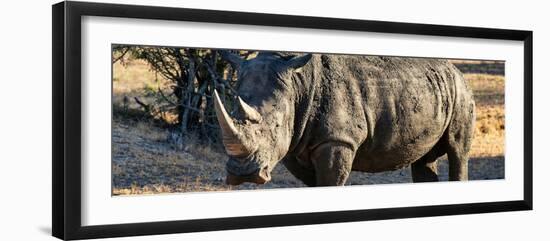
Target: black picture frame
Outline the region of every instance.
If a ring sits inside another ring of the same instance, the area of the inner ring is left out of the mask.
[[[53,138],[52,227],[53,236],[63,239],[80,239],[191,232],[268,227],[388,219],[466,214],[526,210],[532,210],[533,199],[532,178],[532,74],[533,58],[532,31],[481,28],[375,21],[253,13],[127,5],[81,2],[61,2],[52,6],[53,39],[52,43],[53,83]],[[93,16],[221,23],[267,26],[294,27],[318,29],[359,31],[436,36],[444,36],[524,41],[524,194],[522,200],[413,207],[358,210],[259,216],[140,223],[124,224],[89,226],[81,225],[81,92],[81,16]]]

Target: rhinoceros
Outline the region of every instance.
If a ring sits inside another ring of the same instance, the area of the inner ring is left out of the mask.
[[[232,185],[238,185],[244,182],[263,184],[270,181],[273,168],[280,162],[298,179],[308,186],[333,186],[344,185],[352,171],[369,172],[383,172],[411,166],[412,182],[438,181],[437,158],[447,153],[449,164],[449,180],[460,181],[468,179],[468,155],[473,136],[475,109],[474,99],[461,74],[449,61],[440,59],[300,53],[261,52],[254,58],[246,60],[228,51],[221,51],[223,57],[237,70],[239,83],[236,111],[228,113],[216,91],[213,95],[215,110],[224,146],[229,158],[226,164],[226,183]]]

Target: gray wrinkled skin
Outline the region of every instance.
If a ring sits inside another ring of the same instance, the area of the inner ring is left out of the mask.
[[[244,181],[256,182],[249,177],[264,168],[268,175],[277,163],[282,162],[292,174],[309,186],[321,186],[344,185],[351,171],[378,172],[398,169],[412,165],[413,182],[438,181],[436,159],[447,153],[450,165],[449,180],[468,180],[467,171],[468,154],[473,134],[475,104],[471,93],[465,84],[461,73],[446,60],[414,58],[315,54],[303,55],[281,54],[265,52],[250,60],[238,63],[240,84],[238,91],[242,99],[261,114],[262,120],[256,123],[236,114],[235,119],[236,126],[244,137],[243,144],[256,150],[247,157],[230,157],[227,166],[228,173],[234,176],[242,176]]]

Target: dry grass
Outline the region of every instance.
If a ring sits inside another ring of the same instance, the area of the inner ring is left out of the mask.
[[[224,190],[228,188],[221,187],[225,166],[222,160],[226,158],[217,146],[202,145],[198,149],[198,141],[189,137],[183,141],[185,149],[180,149],[170,141],[171,133],[150,123],[139,121],[131,121],[115,118],[113,123],[112,168],[113,195],[158,193],[165,192],[183,192],[191,190]]]
[[[126,61],[124,65],[119,62],[113,64],[113,95],[122,95],[130,93],[134,93],[143,89],[149,86],[152,87],[156,87],[157,81],[161,81],[161,84],[167,81],[161,76],[157,76],[154,72],[150,70],[148,64],[143,60],[133,60],[129,61]]]
[[[136,97],[145,103],[151,103],[153,100],[151,93],[157,91],[160,87],[167,95],[169,92],[170,81],[151,71],[149,65],[143,60],[128,60],[124,65],[119,62],[113,63],[113,104],[121,108],[132,109],[139,109],[142,107],[136,103],[134,99]]]
[[[259,186],[250,184],[233,187],[225,184],[225,162],[228,158],[220,145],[199,143],[196,136],[190,135],[182,139],[174,139],[173,134],[164,129],[143,121],[130,121],[115,117],[113,125],[112,195],[152,194],[177,192],[238,190],[283,187],[290,186],[304,186],[281,166],[277,167],[273,172],[274,180],[265,186]]]
[[[498,106],[503,107],[505,98],[504,95],[504,76],[500,75],[478,74],[465,74],[464,76],[466,80],[468,85],[473,91],[476,102],[476,107],[494,106]]]
[[[474,140],[470,154],[473,157],[495,157],[504,155],[505,131],[504,95],[504,76],[481,74],[464,74],[465,78],[470,88],[472,89],[476,103],[476,127]]]
[[[133,185],[129,188],[113,188],[112,195],[118,196],[121,195],[143,195],[165,193],[179,193],[183,192],[212,191],[226,191],[231,190],[230,186],[225,187],[206,184],[202,183],[201,179],[197,178],[195,181],[187,182],[175,185],[156,184],[141,186]]]

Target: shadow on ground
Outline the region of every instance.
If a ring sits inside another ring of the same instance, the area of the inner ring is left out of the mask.
[[[470,158],[469,163],[469,180],[481,180],[504,179],[504,156],[498,156],[496,157],[488,157]],[[353,185],[372,184],[408,183],[412,182],[411,172],[410,167],[398,170],[378,173],[370,173],[352,172],[351,177],[347,184]],[[438,172],[440,181],[448,181],[448,159],[442,159],[438,161]]]

